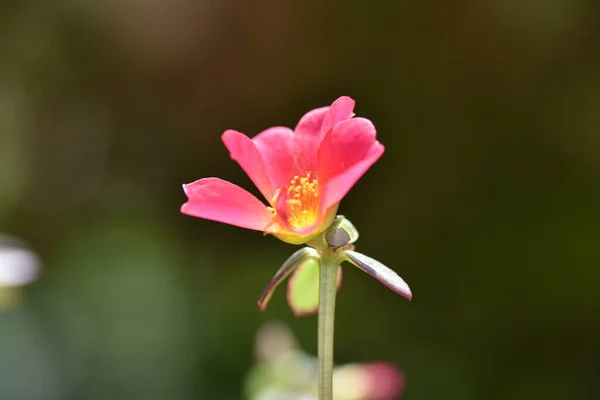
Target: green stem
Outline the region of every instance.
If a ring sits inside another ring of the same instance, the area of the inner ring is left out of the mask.
[[[318,319],[318,354],[319,400],[332,400],[333,384],[333,363],[334,329],[335,303],[337,288],[338,266],[334,259],[327,257],[323,257],[320,268],[319,304]]]

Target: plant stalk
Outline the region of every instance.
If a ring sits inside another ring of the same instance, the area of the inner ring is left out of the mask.
[[[321,261],[320,272],[319,297],[318,324],[318,382],[319,400],[333,400],[333,365],[334,331],[335,303],[337,288],[338,265],[333,257],[323,257]]]

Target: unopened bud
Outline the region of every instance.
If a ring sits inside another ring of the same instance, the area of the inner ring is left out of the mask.
[[[326,233],[326,240],[329,245],[335,248],[338,248],[344,246],[350,242],[350,236],[347,231],[341,228],[335,228]]]

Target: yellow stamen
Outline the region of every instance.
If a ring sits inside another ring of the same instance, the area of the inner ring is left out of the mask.
[[[287,213],[287,219],[289,224],[293,229],[300,230],[314,225],[317,221],[319,214],[319,206],[318,179],[311,179],[310,171],[306,176],[302,177],[294,176],[286,190],[288,197],[286,204],[288,208]]]

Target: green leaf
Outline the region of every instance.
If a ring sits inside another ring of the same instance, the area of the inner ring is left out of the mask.
[[[290,278],[288,284],[287,299],[294,315],[298,317],[303,316],[310,315],[318,311],[319,301],[320,263],[318,259],[310,259],[303,262],[296,270]],[[342,269],[338,266],[338,281],[337,285],[338,291],[342,281]]]
[[[375,278],[392,290],[411,301],[412,295],[411,290],[404,280],[395,272],[378,261],[360,253],[348,250],[344,252],[346,260],[353,264],[362,270]]]
[[[312,260],[318,264],[319,255],[315,249],[308,247],[304,247],[290,256],[275,274],[271,281],[265,289],[258,302],[259,309],[264,312],[277,286],[286,278],[300,265],[304,262]]]

